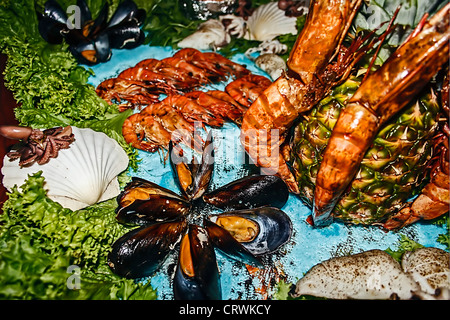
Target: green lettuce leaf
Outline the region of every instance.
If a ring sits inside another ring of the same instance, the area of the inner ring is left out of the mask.
[[[0,215],[1,230],[0,236],[0,299],[156,299],[156,293],[149,284],[136,283],[132,280],[124,279],[113,274],[106,263],[106,257],[114,241],[127,231],[127,227],[116,222],[114,211],[117,205],[114,199],[74,212],[61,206],[47,197],[44,188],[44,180],[40,172],[31,176],[21,188],[14,188],[3,206],[4,215]]]
[[[43,128],[72,125],[80,127],[89,127],[97,131],[101,131],[119,142],[130,157],[130,167],[137,168],[137,153],[124,140],[121,133],[121,126],[126,118],[131,113],[119,113],[117,107],[106,102],[97,95],[93,86],[88,83],[88,78],[93,74],[91,70],[78,65],[75,58],[69,53],[67,44],[53,45],[47,43],[39,34],[37,18],[33,1],[18,0],[17,1],[5,2],[0,5],[0,50],[8,56],[7,62],[4,74],[5,86],[11,90],[18,105],[14,110],[15,116],[21,125]],[[103,5],[102,0],[92,0],[88,2],[94,17]],[[66,1],[60,4],[64,8],[76,1]],[[36,2],[36,8],[44,5],[45,1],[41,0]],[[120,1],[114,1],[110,6],[116,8]]]

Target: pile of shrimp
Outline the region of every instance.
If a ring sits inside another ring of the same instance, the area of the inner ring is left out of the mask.
[[[195,150],[200,148],[192,138],[196,123],[203,127],[207,125],[218,128],[223,126],[225,122],[229,120],[240,126],[245,112],[262,92],[271,84],[270,80],[263,76],[253,74],[244,66],[236,63],[215,52],[203,52],[190,48],[178,50],[173,56],[161,60],[153,59],[145,59],[134,66],[123,71],[115,78],[108,79],[99,84],[96,91],[99,96],[111,104],[115,102],[119,103],[119,110],[123,111],[129,108],[139,109],[145,106],[141,111],[127,118],[123,124],[122,133],[127,143],[138,149],[154,152],[162,148],[167,150],[171,140],[177,143],[181,142]],[[229,80],[234,79],[225,87],[225,91],[216,90],[200,91],[201,86]],[[166,96],[163,100],[159,100],[161,94]]]

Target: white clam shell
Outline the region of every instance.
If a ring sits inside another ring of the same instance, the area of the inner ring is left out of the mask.
[[[434,294],[436,289],[441,288],[445,288],[450,289],[450,254],[442,249],[430,247],[425,248],[421,248],[414,251],[405,253],[402,257],[402,267],[405,272],[409,273],[412,277],[420,286],[422,291],[428,294]]]
[[[371,250],[349,256],[333,258],[322,262],[314,266],[296,283],[295,296],[308,295],[333,299],[388,299],[394,294],[401,299],[410,299],[415,292],[419,291],[420,287],[408,274],[403,271],[399,263],[395,260],[386,252],[379,250]]]
[[[48,164],[40,165],[36,163],[28,167],[19,167],[19,160],[11,161],[6,155],[3,161],[2,174],[4,175],[3,184],[9,191],[16,185],[20,187],[30,175],[42,171],[42,175],[45,179],[45,187],[49,198],[72,210],[78,210],[102,201],[110,199],[118,195],[120,191],[117,175],[128,167],[128,156],[116,141],[103,133],[83,128],[71,127],[75,140],[68,149],[59,150],[58,156],[49,160]]]
[[[293,17],[287,17],[284,11],[278,8],[277,2],[273,2],[259,6],[248,19],[247,24],[248,32],[244,35],[244,39],[262,41],[272,40],[276,37],[283,34],[297,34],[296,23],[297,18]]]
[[[194,48],[199,50],[203,50],[214,49],[218,47],[222,47],[228,44],[231,40],[231,36],[226,32],[225,28],[221,22],[217,20],[211,19],[199,25],[198,30],[184,39],[179,42],[177,47],[184,48]]]

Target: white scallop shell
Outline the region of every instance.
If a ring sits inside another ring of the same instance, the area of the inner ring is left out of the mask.
[[[176,45],[181,48],[194,48],[200,50],[214,49],[220,47],[227,45],[231,40],[230,34],[227,33],[222,23],[217,20],[211,19],[199,25],[198,30],[193,33],[182,40]]]
[[[296,24],[297,18],[293,17],[287,17],[284,11],[278,8],[277,2],[271,2],[267,4],[259,6],[248,19],[247,24],[248,32],[244,35],[244,39],[261,41],[272,40],[276,37],[283,34],[297,34]]]
[[[71,127],[75,140],[68,149],[60,149],[57,158],[52,158],[47,164],[41,165],[35,163],[28,167],[19,168],[19,160],[11,161],[6,155],[3,161],[2,174],[4,175],[3,184],[10,191],[15,184],[20,187],[30,175],[42,171],[42,175],[45,179],[44,187],[49,198],[72,210],[78,210],[102,201],[110,199],[118,195],[120,191],[117,175],[128,167],[128,156],[116,141],[103,133],[94,131],[90,129]]]

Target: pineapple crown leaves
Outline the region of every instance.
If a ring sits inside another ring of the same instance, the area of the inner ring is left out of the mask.
[[[352,26],[355,33],[364,30],[370,31],[379,28],[376,33],[379,35],[386,31],[387,24],[392,18],[396,10],[400,7],[397,15],[394,21],[396,27],[382,46],[375,61],[375,65],[382,65],[397,47],[404,42],[420,21],[425,14],[429,14],[431,16],[447,3],[445,0],[364,0],[364,3],[356,16]]]

